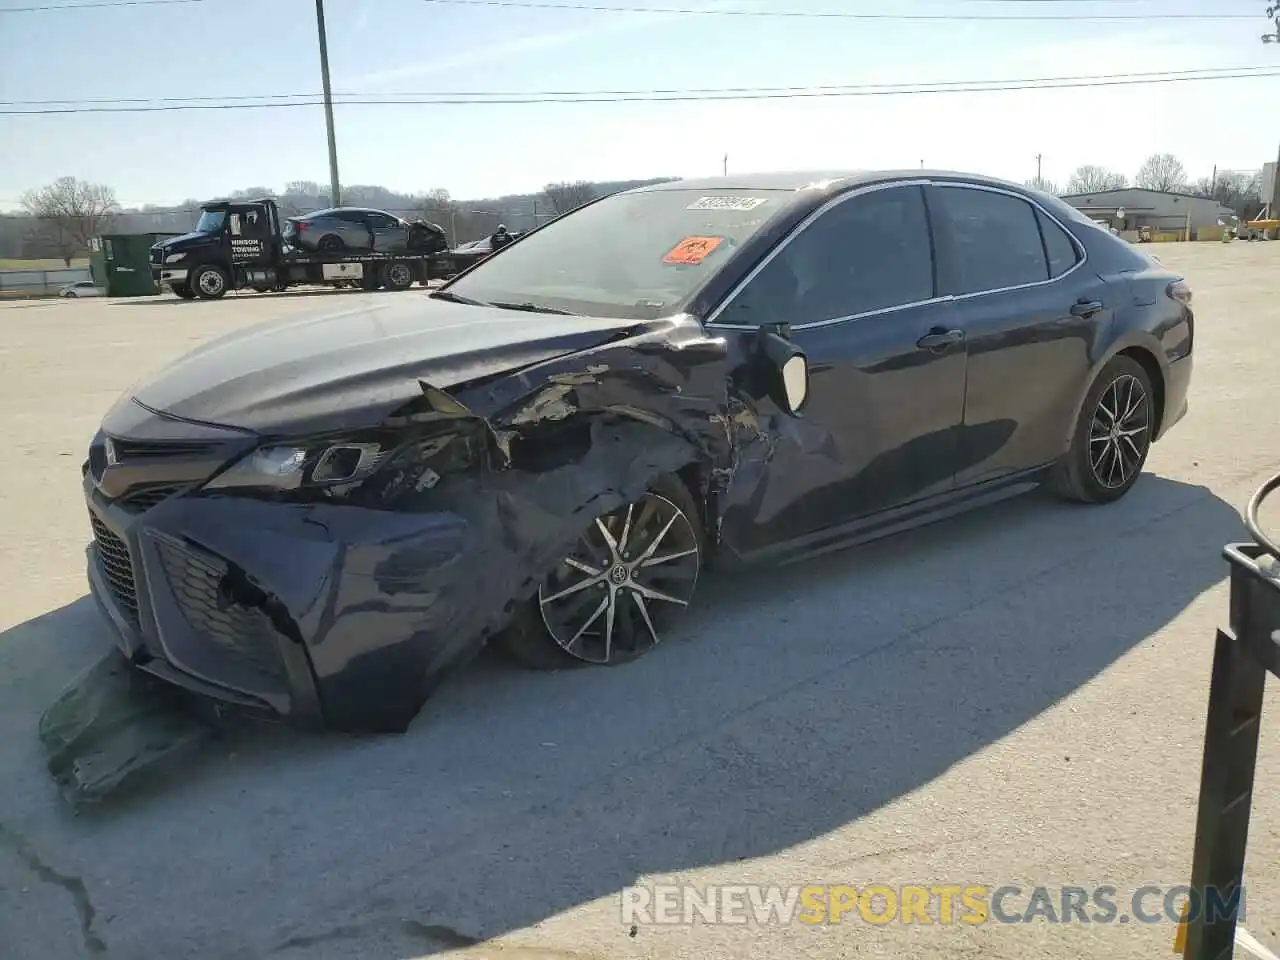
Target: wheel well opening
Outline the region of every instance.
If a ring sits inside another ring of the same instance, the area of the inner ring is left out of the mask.
[[[1154,394],[1155,422],[1152,436],[1158,436],[1161,428],[1165,411],[1165,385],[1160,367],[1155,357],[1148,351],[1139,347],[1132,347],[1122,351],[1117,355],[1129,357],[1141,365],[1147,374],[1151,383]]]
[[[704,464],[695,461],[677,471],[676,476],[685,486],[698,511],[700,524],[708,543],[715,537],[709,522],[710,518],[708,487],[708,474]]]

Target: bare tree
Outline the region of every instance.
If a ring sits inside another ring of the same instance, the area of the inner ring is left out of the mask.
[[[1236,215],[1245,218],[1252,216],[1261,206],[1261,172],[1220,171],[1213,177],[1200,177],[1190,188],[1190,192],[1200,196],[1213,199],[1225,206],[1231,208]]]
[[[1058,195],[1060,191],[1056,183],[1043,177],[1037,177],[1026,181],[1024,186],[1053,195]]]
[[[543,188],[554,213],[558,215],[566,213],[596,198],[597,194],[594,184],[588,181],[549,183]]]
[[[1152,154],[1144,161],[1135,178],[1135,185],[1142,188],[1159,191],[1170,192],[1182,191],[1186,188],[1187,180],[1185,168],[1175,155],[1167,153]]]
[[[60,255],[68,267],[75,255],[88,249],[90,239],[109,228],[113,215],[119,209],[112,189],[105,185],[88,183],[72,177],[61,177],[52,183],[36,190],[26,192],[20,200],[27,214],[55,227],[59,238]]]
[[[1128,184],[1127,177],[1121,173],[1114,172],[1103,166],[1086,164],[1078,167],[1070,176],[1067,186],[1067,194],[1095,193],[1126,188]]]

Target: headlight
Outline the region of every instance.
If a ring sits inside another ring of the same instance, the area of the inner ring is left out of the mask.
[[[165,257],[165,263],[175,263],[184,259],[187,254],[184,252],[180,252],[176,253],[170,254]]]
[[[297,490],[305,486],[327,487],[360,482],[374,473],[383,463],[391,452],[375,442],[340,442],[312,447],[298,446],[275,446],[258,448],[204,485],[206,490],[247,489],[265,489],[283,491]]]

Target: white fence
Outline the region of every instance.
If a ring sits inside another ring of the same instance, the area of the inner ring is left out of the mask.
[[[36,270],[0,270],[0,292],[19,292],[33,294],[55,293],[63,286],[69,283],[93,279],[90,270],[86,267]]]

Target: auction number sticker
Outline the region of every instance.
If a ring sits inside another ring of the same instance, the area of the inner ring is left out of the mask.
[[[767,202],[767,198],[740,197],[726,196],[708,196],[700,198],[688,206],[686,210],[713,210],[746,211],[754,210]]]
[[[713,236],[691,236],[683,239],[665,255],[662,262],[666,264],[689,265],[699,264],[721,244],[724,238]]]

